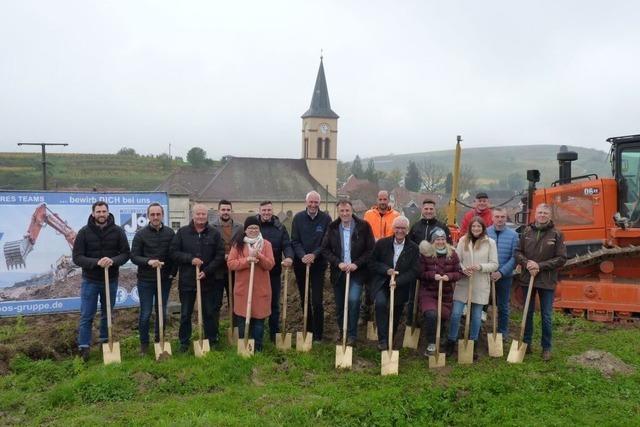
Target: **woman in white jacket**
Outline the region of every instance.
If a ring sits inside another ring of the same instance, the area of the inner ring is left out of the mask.
[[[448,346],[453,348],[458,337],[460,322],[464,307],[467,303],[469,282],[472,286],[471,306],[467,310],[467,315],[471,315],[471,322],[469,334],[469,339],[476,341],[479,337],[482,309],[484,305],[488,304],[490,295],[490,273],[498,270],[498,260],[496,242],[487,236],[484,221],[479,217],[474,217],[471,221],[468,232],[459,240],[456,251],[460,259],[461,266],[466,277],[457,282],[453,298],[453,304],[448,337]]]

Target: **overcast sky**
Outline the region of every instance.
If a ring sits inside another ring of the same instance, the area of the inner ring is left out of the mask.
[[[368,156],[454,148],[456,134],[463,135],[465,147],[544,143],[577,145],[607,150],[606,137],[640,133],[640,2],[632,1],[379,1],[70,1],[5,1],[0,8],[0,151],[18,151],[17,142],[68,142],[71,147],[50,152],[115,152],[124,145],[143,153],[168,152],[184,156],[190,147],[201,146],[214,160],[228,154],[239,156],[300,157],[301,115],[309,106],[322,48],[332,108],[339,116],[338,158],[349,161],[357,154]]]

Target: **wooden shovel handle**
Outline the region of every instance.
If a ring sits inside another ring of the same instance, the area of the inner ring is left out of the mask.
[[[493,325],[493,332],[494,340],[496,339],[497,331],[497,306],[496,285],[495,280],[491,280],[491,290],[493,297],[493,317],[492,321]]]
[[[343,313],[343,353],[346,348],[348,317],[348,301],[350,281],[350,271],[346,271],[345,288],[344,304]]]
[[[439,356],[440,351],[440,340],[441,328],[442,306],[443,282],[441,278],[439,281],[438,296],[437,316],[436,335],[436,360]]]
[[[392,346],[393,340],[393,332],[394,310],[394,296],[395,292],[396,284],[395,278],[398,272],[394,270],[391,275],[390,282],[390,309],[389,320],[388,343],[388,348],[389,356],[391,356],[393,348]]]
[[[306,264],[305,277],[304,305],[303,312],[303,340],[305,340],[306,342],[307,326],[308,311],[309,295],[309,288],[310,272],[310,268],[311,264]]]
[[[255,266],[256,262],[251,260],[250,265],[250,270],[249,285],[247,301],[245,324],[244,341],[245,339],[245,347],[247,346],[248,340],[251,312],[253,288],[254,280]]]
[[[523,341],[526,322],[528,311],[529,306],[532,292],[535,275],[531,273],[530,278],[527,294],[523,311],[523,317],[521,323],[521,329],[519,337],[519,343],[521,344]]]
[[[286,331],[287,303],[288,295],[288,278],[290,267],[284,266],[284,287],[283,291],[282,314],[282,332],[285,333]]]
[[[200,266],[196,264],[196,294],[198,313],[198,326],[199,336],[200,348],[202,348],[203,336],[204,333],[203,328],[202,301],[201,294],[201,282],[199,277],[200,275]]]
[[[109,273],[109,267],[104,267],[105,291],[105,297],[106,301],[105,302],[107,315],[108,335],[108,343],[110,351],[112,351],[113,347],[112,329],[111,306],[110,288]]]
[[[161,351],[164,351],[164,317],[162,296],[161,275],[161,269],[164,263],[160,263],[156,268],[157,288],[157,305],[158,311],[157,311],[159,331],[159,336]]]

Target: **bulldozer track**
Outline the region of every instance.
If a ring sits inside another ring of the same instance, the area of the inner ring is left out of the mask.
[[[585,254],[576,256],[568,260],[562,268],[562,271],[566,271],[576,267],[584,267],[593,265],[605,260],[622,257],[631,257],[636,255],[640,255],[640,246],[630,245],[625,247],[604,247],[596,251],[589,251]]]

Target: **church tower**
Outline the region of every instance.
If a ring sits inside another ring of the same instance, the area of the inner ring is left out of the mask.
[[[302,116],[302,157],[306,162],[309,172],[325,189],[328,185],[329,193],[336,196],[337,168],[337,121],[339,117],[335,112],[331,110],[322,56],[309,109]],[[321,193],[324,201],[326,195]]]

